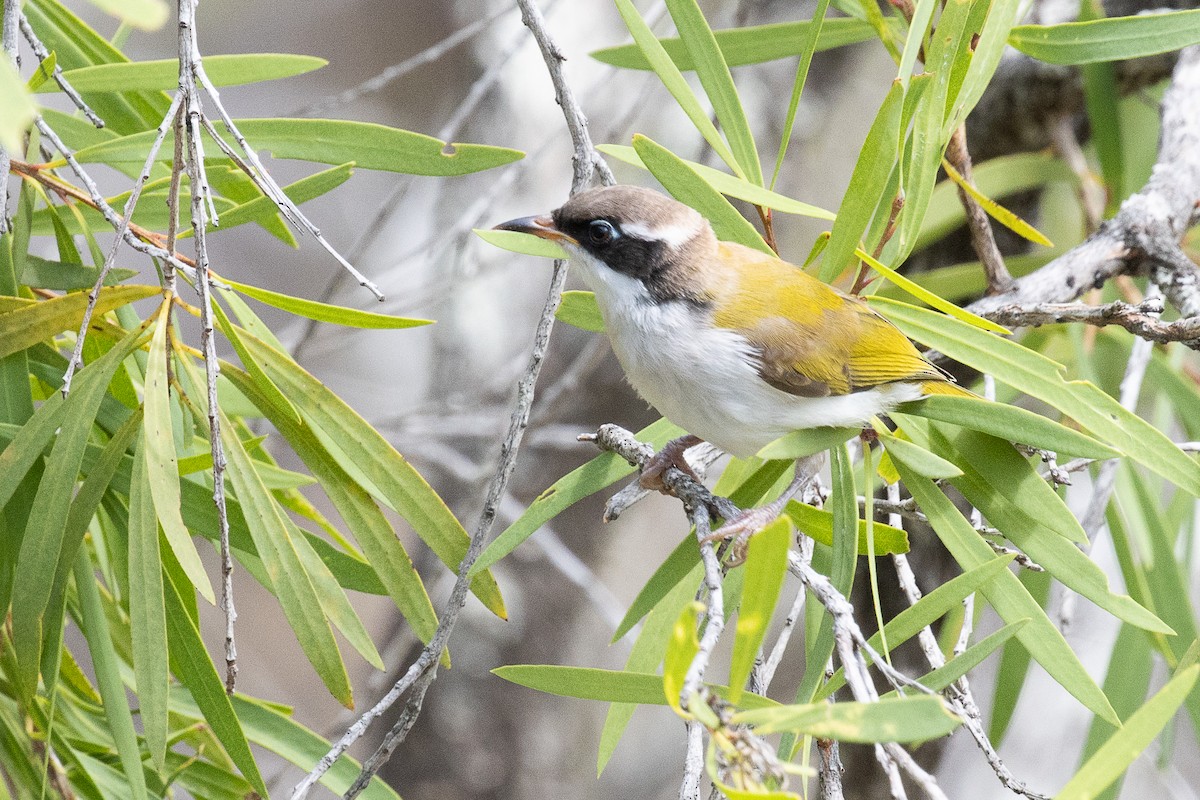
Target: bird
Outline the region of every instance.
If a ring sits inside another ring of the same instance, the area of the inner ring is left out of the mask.
[[[750,457],[783,435],[810,428],[862,426],[900,404],[937,394],[975,396],[927,359],[901,331],[862,300],[830,286],[791,263],[742,244],[718,240],[709,222],[693,208],[654,190],[627,184],[582,190],[552,213],[509,220],[494,228],[530,234],[559,244],[584,283],[592,290],[613,349],[629,383],[644,400],[688,434],[668,444],[642,472],[642,486],[661,489],[661,472],[673,465],[690,473],[683,451],[703,440],[736,457]],[[733,522],[739,533],[777,517],[787,497],[799,487],[799,473],[792,487],[764,512]],[[717,534],[730,535],[729,521]]]

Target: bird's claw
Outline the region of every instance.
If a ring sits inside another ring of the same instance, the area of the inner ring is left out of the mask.
[[[703,482],[684,457],[685,451],[703,441],[699,437],[687,435],[675,439],[669,442],[643,466],[638,482],[643,489],[671,494],[663,480],[663,475],[668,469],[673,467],[680,470],[699,483]]]
[[[729,555],[725,563],[728,567],[740,566],[746,559],[749,541],[758,532],[776,519],[780,513],[780,509],[772,505],[745,510],[727,522],[718,529],[702,539],[700,544],[716,544],[730,539]]]

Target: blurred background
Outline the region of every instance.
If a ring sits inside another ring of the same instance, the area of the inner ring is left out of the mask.
[[[513,217],[548,211],[566,199],[571,177],[570,140],[540,55],[512,3],[481,0],[345,0],[336,4],[311,0],[203,0],[197,22],[202,53],[291,52],[322,56],[330,65],[311,75],[221,92],[234,117],[287,116],[335,117],[378,122],[456,141],[517,147],[528,155],[513,166],[450,180],[363,172],[305,209],[327,237],[388,294],[381,307],[306,236],[297,253],[253,225],[209,238],[213,265],[233,279],[314,299],[438,321],[436,325],[405,331],[365,331],[313,324],[257,307],[300,361],[381,430],[416,464],[471,531],[494,467],[550,276],[549,262],[495,250],[469,232]],[[493,677],[489,670],[505,664],[546,663],[621,668],[630,639],[608,646],[612,631],[640,587],[687,531],[676,502],[652,496],[609,525],[600,523],[602,499],[580,503],[495,567],[511,615],[506,623],[493,618],[472,599],[451,643],[454,667],[439,673],[417,726],[381,774],[408,800],[573,797],[664,798],[677,796],[684,746],[683,725],[667,709],[640,709],[605,773],[596,778],[596,746],[606,707],[539,694]],[[602,337],[557,325],[524,450],[495,530],[499,531],[555,479],[596,454],[575,437],[609,421],[636,430],[657,416],[632,394]],[[295,707],[297,719],[333,739],[381,696],[419,650],[387,598],[354,597],[393,674],[349,661],[359,709],[349,713],[326,694],[268,595],[244,574],[236,581],[241,689]],[[541,0],[548,24],[567,59],[565,70],[598,143],[628,144],[632,133],[644,133],[687,158],[706,161],[709,154],[671,98],[650,73],[617,72],[587,56],[590,51],[629,40],[609,0]],[[894,67],[882,48],[866,43],[816,55],[778,191],[835,210]],[[1090,715],[1035,667],[1001,753],[1014,773],[1036,790],[1050,792],[1073,774]],[[796,66],[789,60],[734,71],[762,152],[773,160]],[[953,798],[1008,798],[965,731],[917,755]],[[702,3],[713,28],[809,18],[813,3],[746,0]],[[1094,676],[1102,676],[1116,631],[1113,620],[1082,601],[1067,637]],[[1124,797],[1196,797],[1197,764],[1169,765],[1166,780],[1153,769],[1151,752],[1130,770]],[[846,747],[848,798],[887,797],[871,753]],[[783,257],[802,261],[822,227],[812,220],[775,217]],[[454,578],[406,531],[406,541],[440,609]],[[175,57],[177,32],[171,24],[154,34],[134,33],[126,51],[138,59]],[[948,572],[938,545],[917,533],[913,560],[929,589]],[[294,767],[264,759],[268,784],[284,795],[301,775]],[[775,683],[780,700],[794,687],[803,659],[795,652]],[[267,162],[282,184],[314,171],[289,161]],[[986,715],[991,690],[989,661],[973,681]],[[219,652],[221,621],[215,608],[204,608],[213,653]],[[613,162],[619,181],[653,185],[647,173]],[[639,4],[659,32],[671,30],[660,3]],[[106,36],[116,25],[82,3],[75,8]],[[398,77],[371,91],[354,87],[399,65]],[[354,752],[365,757],[395,717],[393,713]],[[460,43],[429,59],[427,51],[458,32]],[[945,263],[972,259],[963,237]],[[1094,556],[1108,567],[1113,560],[1102,539]],[[273,451],[291,468],[285,447]]]

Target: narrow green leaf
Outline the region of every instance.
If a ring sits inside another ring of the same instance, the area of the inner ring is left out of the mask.
[[[268,797],[268,792],[247,741],[245,732],[206,649],[197,626],[185,606],[184,601],[172,580],[164,581],[167,628],[171,671],[187,689],[215,738],[244,776],[261,796]]]
[[[668,705],[663,676],[648,673],[552,665],[510,665],[492,669],[494,675],[515,684],[554,695],[574,698],[643,705]],[[743,693],[743,708],[763,708],[779,705],[770,699],[749,693]],[[728,696],[728,687],[708,685],[720,696]]]
[[[189,580],[210,604],[215,604],[215,595],[197,551],[180,513],[180,493],[176,450],[170,404],[170,389],[167,377],[167,358],[166,343],[167,329],[170,324],[170,302],[163,302],[158,311],[150,347],[145,380],[145,429],[144,448],[147,472],[156,514],[173,553]]]
[[[717,118],[733,152],[748,182],[761,186],[763,182],[762,168],[753,137],[736,87],[717,41],[695,0],[667,0],[667,8],[676,26],[703,88],[713,106]]]
[[[255,471],[253,464],[227,418],[221,415],[221,436],[227,456],[229,475],[245,514],[250,531],[285,615],[308,659],[332,695],[345,706],[353,707],[352,693],[347,674],[315,587],[281,511]]]
[[[1154,614],[1126,595],[1112,592],[1106,573],[1068,539],[1078,540],[1086,535],[1066,505],[1050,487],[1008,443],[983,434],[935,423],[931,428],[931,439],[940,450],[943,446],[958,454],[957,462],[963,467],[964,475],[950,481],[1009,539],[1064,584],[1124,621],[1148,631],[1171,635],[1175,632]]]
[[[261,302],[297,315],[312,319],[351,327],[371,329],[388,329],[405,328],[430,324],[430,320],[414,319],[399,317],[337,306],[288,295],[223,279],[234,289]]]
[[[800,531],[816,541],[828,546],[833,545],[833,515],[829,512],[794,500],[789,502],[783,512],[790,517]],[[907,533],[901,529],[895,528],[879,522],[873,522],[871,526],[874,540],[873,547],[876,555],[886,555],[909,552],[909,543]],[[867,555],[869,550],[867,524],[865,520],[858,519],[858,555]]]
[[[512,252],[540,257],[559,259],[567,259],[567,253],[556,242],[521,232],[487,229],[473,229],[473,233],[486,242],[502,249]]]
[[[558,320],[586,331],[599,333],[604,331],[604,322],[598,305],[592,292],[586,291],[567,291],[562,294],[561,303],[555,315]]]
[[[1061,365],[1017,343],[990,334],[943,315],[881,298],[872,298],[872,305],[911,337],[958,361],[994,375],[998,380],[1049,404],[1077,422],[1094,436],[1195,496],[1200,496],[1200,466],[1151,424],[1125,409],[1116,400],[1088,382],[1064,380]]]
[[[840,445],[860,432],[858,428],[820,427],[794,431],[764,447],[756,456],[764,459],[793,460],[806,457]]]
[[[99,274],[97,270],[87,267],[80,263],[67,263],[59,261],[50,261],[31,254],[27,256],[26,266],[20,277],[20,283],[26,286],[67,291],[89,289],[94,285]],[[106,277],[105,287],[115,285],[137,274],[136,270],[113,268]]]
[[[893,460],[902,462],[919,475],[935,480],[955,477],[962,474],[962,470],[954,464],[913,442],[891,434],[883,430],[876,431],[885,449]]]
[[[666,703],[662,676],[655,674],[550,665],[510,665],[493,669],[492,674],[512,683],[539,691],[560,696],[644,705],[662,705]]]
[[[267,399],[256,395],[257,387],[250,385],[247,374],[225,369],[225,374],[261,407],[300,457],[318,477],[323,488],[363,549],[372,571],[420,639],[425,643],[431,639],[437,624],[436,616],[423,584],[400,540],[383,514],[365,490],[351,479],[319,442],[305,422],[297,423]]]
[[[903,413],[954,424],[1010,441],[1085,458],[1104,459],[1119,457],[1119,452],[1089,436],[1038,414],[1019,407],[972,397],[931,396],[920,401],[902,406]]]
[[[81,628],[87,641],[98,686],[103,702],[104,716],[116,746],[118,756],[133,800],[144,800],[148,797],[137,738],[120,673],[120,667],[97,586],[92,564],[85,550],[80,550],[74,566],[74,577],[82,611]]]
[[[387,440],[321,382],[285,355],[247,333],[242,337],[248,349],[271,379],[283,390],[340,467],[371,493],[403,516],[422,539],[449,568],[456,570],[469,545],[469,537],[462,525],[420,474]],[[492,612],[503,618],[506,614],[502,597],[491,573],[479,573],[472,582],[472,590]]]
[[[762,643],[779,597],[788,564],[788,552],[794,533],[790,518],[782,516],[751,537],[744,569],[745,587],[739,609],[730,669],[731,702],[738,703]]]
[[[1112,653],[1104,683],[1102,687],[1121,719],[1126,720],[1144,704],[1148,693],[1150,679],[1154,668],[1152,648],[1148,640],[1141,631],[1130,625],[1122,625],[1112,649]],[[1089,728],[1087,738],[1080,757],[1080,767],[1095,754],[1107,739],[1111,737],[1115,729],[1105,721],[1093,717]],[[1122,780],[1119,778],[1098,796],[1108,800],[1118,800]]]
[[[697,162],[681,159],[687,166],[693,170],[707,183],[721,193],[750,203],[786,213],[831,221],[836,218],[833,213],[817,206],[801,202],[722,171]],[[637,167],[646,168],[636,150],[628,146],[604,144],[596,146],[600,152]]]
[[[297,205],[327,194],[347,181],[354,172],[354,161],[318,172],[282,187],[283,193]],[[219,208],[219,230],[224,231],[243,224],[254,222],[264,225],[270,221],[279,222],[278,207],[274,200],[256,190],[251,199],[245,200],[226,209]],[[194,236],[194,229],[190,227],[179,233],[179,239]],[[218,226],[209,223],[208,231],[217,231]],[[293,247],[298,246],[294,241],[284,238]],[[280,238],[279,233],[267,227]]]
[[[77,330],[88,302],[87,293],[78,292],[31,304],[24,304],[19,307],[0,314],[0,358],[25,349],[50,338],[72,327]],[[132,285],[107,288],[102,288],[95,307],[95,315],[99,316],[117,307],[160,293],[160,287]]]
[[[891,172],[897,150],[900,120],[904,96],[904,87],[897,81],[893,85],[883,102],[867,135],[838,212],[829,243],[825,249],[819,276],[826,282],[831,281],[847,268],[879,202]]]
[[[683,709],[682,704],[688,699],[681,696],[686,680],[686,676],[699,650],[697,631],[698,622],[706,612],[704,605],[697,601],[689,604],[681,613],[673,626],[664,656],[662,685],[665,701],[677,714],[685,718],[691,718],[693,714]]]
[[[1020,236],[1034,243],[1047,247],[1054,247],[1053,242],[1030,224],[1014,213],[980,192],[972,183],[966,180],[947,160],[943,159],[942,166],[951,180],[978,203],[991,217]]]
[[[1192,9],[1162,13],[1063,23],[1052,25],[1023,25],[1012,28],[1007,42],[1017,49],[1041,61],[1061,65],[1074,65],[1131,59],[1172,51],[1200,42],[1200,10]]]
[[[885,625],[884,634],[893,650],[960,605],[965,598],[996,578],[1010,564],[1014,557],[1010,555],[993,558],[967,570],[928,593],[916,603],[900,612]],[[845,684],[843,668],[839,667],[835,673],[816,695],[816,699],[825,699]],[[868,641],[869,647],[878,652],[884,638],[877,632]]]
[[[618,10],[636,43],[663,84],[714,151],[740,177],[747,177],[737,159],[711,121],[688,84],[630,0],[615,0]]]
[[[967,648],[964,652],[942,666],[923,675],[919,680],[920,684],[933,691],[941,691],[976,667],[1008,641],[1027,624],[1028,620],[1021,620],[1004,626],[975,644]],[[884,696],[891,696],[895,694],[894,690]]]
[[[88,437],[112,377],[122,360],[142,339],[145,329],[136,329],[128,334],[106,354],[78,373],[74,390],[62,405],[62,422],[54,437],[54,443],[33,499],[33,509],[15,555],[15,580],[12,592],[12,638],[18,664],[17,678],[24,696],[31,698],[36,690],[43,648],[49,644],[42,633],[44,623],[58,630],[58,620],[47,623],[44,618],[52,593],[63,590],[58,580],[67,581],[67,570],[59,568],[67,533],[70,508]],[[15,440],[8,449],[18,446]]]
[[[826,17],[831,0],[818,0],[812,19],[803,38],[803,45],[793,84],[792,94],[780,137],[780,143],[770,187],[776,185],[792,135],[795,120],[813,56],[819,47],[822,35],[840,20],[833,20],[828,23],[830,28],[826,29]]]
[[[165,602],[159,548],[159,527],[151,494],[144,451],[144,440],[139,438],[134,455],[129,500],[129,579],[130,629],[132,638],[133,662],[143,731],[152,762],[161,775],[165,766],[167,730],[168,666],[166,655],[168,646],[165,613]]]
[[[57,56],[55,52],[50,52],[47,58],[38,62],[35,68],[34,73],[27,82],[26,87],[29,92],[37,92],[46,82],[51,80],[57,64]]]
[[[632,474],[636,469],[615,454],[603,453],[562,477],[540,494],[515,521],[487,546],[474,565],[472,575],[479,575],[512,551],[544,524],[580,500],[606,488],[622,478]],[[681,430],[663,418],[636,433],[639,441],[647,442],[657,449],[662,447],[669,440],[683,434]]]
[[[320,558],[300,529],[285,515],[281,515],[293,544],[301,566],[308,575],[316,591],[316,596],[326,617],[369,664],[379,670],[385,669],[382,659],[363,623],[330,569]]]
[[[1117,779],[1165,727],[1195,685],[1200,672],[1200,665],[1193,665],[1178,674],[1139,710],[1132,715],[1125,723],[1092,757],[1055,797],[1055,800],[1091,800]]]
[[[37,108],[31,96],[30,91],[9,59],[5,58],[0,66],[0,106],[6,110],[0,125],[0,146],[12,153],[22,152],[22,148],[25,131],[33,121],[37,113]]]
[[[971,43],[974,32],[967,26],[972,20],[971,9],[978,5],[967,0],[951,0],[946,3],[932,35],[925,56],[925,72],[931,76],[927,82],[923,77],[913,78],[913,90],[923,83],[913,111],[912,131],[906,158],[902,146],[899,154],[903,165],[902,187],[904,204],[889,261],[898,264],[909,255],[924,220],[936,181],[939,165],[951,134],[944,124],[948,109],[954,105],[956,98],[950,94],[956,67],[971,57]]]
[[[337,165],[354,162],[358,168],[431,176],[452,176],[468,174],[504,165],[520,159],[524,154],[513,149],[474,144],[448,144],[438,139],[418,133],[371,123],[340,120],[271,118],[234,120],[240,131],[256,149],[267,150],[276,158],[295,159]],[[157,133],[153,129],[82,148],[75,156],[82,162],[125,163],[143,164]],[[172,156],[173,135],[169,133],[160,152],[160,161],[169,161]]]
[[[681,159],[665,148],[644,136],[635,134],[632,145],[641,160],[673,197],[695,209],[711,223],[714,232],[719,240],[736,242],[771,255],[775,255],[755,227],[738,212],[721,193],[710,185]]]
[[[648,613],[632,646],[624,668],[626,672],[654,672],[662,661],[671,628],[681,609],[693,599],[702,566],[697,562],[694,568],[693,579],[680,581]],[[600,737],[597,759],[597,775],[602,772],[615,750],[636,708],[634,703],[617,702],[610,705]],[[694,540],[690,533],[688,538],[689,544]],[[657,696],[662,697],[661,685]]]
[[[851,702],[802,704],[738,712],[733,718],[734,723],[750,725],[760,734],[789,731],[826,739],[862,743],[889,742],[919,742],[948,735],[961,724],[961,720],[949,710],[942,698],[935,695],[918,695],[909,697],[883,699],[867,703]]]
[[[933,0],[918,0],[913,11],[899,65],[897,77],[907,89],[918,55],[922,51],[934,10],[938,4]],[[940,33],[942,26],[941,21],[938,26]]]
[[[260,391],[269,398],[270,402],[286,413],[297,423],[301,420],[294,406],[264,372],[262,367],[249,352],[242,341],[237,327],[233,325],[219,303],[212,303],[212,309],[217,318],[218,327],[232,346]],[[212,466],[211,449],[208,455],[208,468]],[[188,474],[181,463],[180,474]]]
[[[828,574],[834,587],[845,597],[851,596],[857,562],[858,519],[855,480],[847,446],[843,444],[830,450],[831,492],[830,502],[833,519],[833,536]],[[806,663],[814,666],[806,671],[797,693],[798,702],[810,702],[824,676],[824,666],[831,657],[835,646],[832,615],[821,609],[812,613],[819,614],[819,624],[812,638],[806,638]]]
[[[179,63],[177,59],[102,64],[65,71],[63,77],[79,92],[118,92],[152,90],[167,91],[178,89]],[[215,86],[228,86],[262,82],[304,74],[319,69],[328,63],[325,59],[304,55],[269,53],[204,55],[204,70]],[[41,92],[57,91],[57,84],[42,87]]]
[[[981,587],[980,591],[1005,622],[1010,623],[1028,617],[1031,621],[1016,635],[1031,654],[1057,682],[1094,713],[1119,725],[1118,720],[1107,699],[1085,670],[1056,627],[1011,572],[1002,571],[997,582]],[[916,474],[901,463],[896,463],[905,484],[928,517],[933,528],[958,563],[966,570],[993,559],[994,554],[941,491],[931,481]]]
[[[991,321],[976,315],[940,297],[877,260],[859,248],[855,248],[854,254],[872,268],[886,277],[889,281],[909,294],[930,306],[976,327],[1002,335],[1011,335],[1011,331]]]
[[[993,0],[988,9],[986,21],[974,44],[970,63],[962,80],[957,100],[945,122],[943,134],[947,139],[952,131],[959,126],[974,107],[988,86],[1005,50],[1009,33],[1023,11],[1021,0]]]
[[[992,716],[988,731],[989,738],[997,745],[1003,740],[1020,699],[1024,694],[1022,690],[1032,662],[1030,651],[1019,641],[1006,643],[1003,647],[995,687],[992,698]],[[1039,606],[1045,606],[1049,598],[1052,579],[1049,573],[1020,570],[1017,579],[1027,590]],[[1092,717],[1107,725],[1100,717]]]
[[[801,55],[806,52],[813,24],[810,20],[743,27],[716,31],[714,35],[728,66],[754,64]],[[870,25],[862,20],[850,18],[834,18],[824,20],[817,38],[815,50],[819,52],[868,40],[874,37],[874,32]],[[624,68],[646,70],[652,69],[650,62],[637,43],[593,51],[590,55],[603,63]],[[665,38],[658,41],[680,71],[692,70],[694,66],[683,43],[678,38]]]

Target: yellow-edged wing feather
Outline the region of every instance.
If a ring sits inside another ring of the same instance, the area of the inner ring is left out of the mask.
[[[860,300],[841,293],[789,263],[736,244],[722,242],[717,255],[720,263],[742,263],[739,271],[722,270],[720,300],[714,311],[714,324],[740,332],[760,353],[760,376],[776,388],[801,396],[841,395],[895,382],[920,382],[926,394],[968,394],[946,374],[926,360],[902,332]]]

